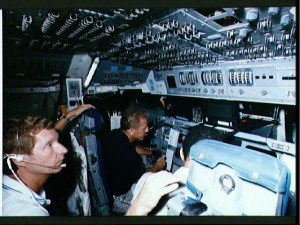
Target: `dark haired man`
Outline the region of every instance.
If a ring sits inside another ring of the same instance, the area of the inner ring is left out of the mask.
[[[133,184],[135,184],[142,175],[147,171],[141,157],[144,154],[151,155],[151,151],[143,148],[138,145],[145,137],[148,131],[148,113],[142,108],[134,106],[129,106],[122,114],[120,128],[113,130],[104,136],[103,140],[105,169],[109,185],[114,198],[113,211],[120,214],[125,214],[129,208],[132,197],[131,189]],[[162,170],[165,165],[165,161],[163,157],[160,157],[157,161],[148,171],[155,172]]]

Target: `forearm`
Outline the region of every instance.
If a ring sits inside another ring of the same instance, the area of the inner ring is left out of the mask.
[[[60,118],[56,123],[55,126],[55,130],[59,132],[63,131],[63,130],[69,122],[70,120],[70,119],[67,114],[65,116]]]
[[[55,129],[59,132],[63,131],[63,130],[68,123],[76,117],[80,115],[86,110],[90,109],[91,108],[96,108],[93,105],[89,104],[82,104],[84,105],[79,105],[79,106],[69,111],[62,117],[57,121],[55,125]]]
[[[144,155],[151,156],[153,152],[151,151],[152,150],[146,149],[140,146],[136,146],[136,152],[140,155]]]

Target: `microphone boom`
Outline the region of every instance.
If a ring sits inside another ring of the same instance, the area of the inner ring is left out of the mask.
[[[66,164],[65,163],[60,165],[61,166],[54,166],[44,165],[37,163],[25,160],[23,160],[21,161],[25,162],[36,165],[49,168],[57,169],[58,168],[62,168],[66,167]]]

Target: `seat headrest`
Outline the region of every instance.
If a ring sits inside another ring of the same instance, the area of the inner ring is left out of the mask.
[[[92,132],[94,132],[98,131],[102,129],[104,125],[104,122],[101,113],[96,109],[91,108],[85,112],[83,116],[84,120],[84,127]]]
[[[235,172],[238,177],[263,186],[275,192],[283,193],[287,190],[286,185],[289,185],[288,178],[290,176],[290,172],[287,166],[279,159],[261,152],[230,144],[214,140],[205,139],[195,143],[191,148],[190,155],[190,159],[212,168],[216,167],[218,164],[222,163],[231,167]],[[259,173],[259,178],[253,177],[253,173]]]

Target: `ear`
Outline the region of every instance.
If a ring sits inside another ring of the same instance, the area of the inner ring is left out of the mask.
[[[13,160],[14,164],[19,167],[24,167],[26,164],[24,161],[26,158],[24,154],[20,155],[18,155],[17,158],[13,158],[10,160]],[[18,157],[21,157],[22,160],[19,160]]]
[[[26,164],[26,163],[22,161],[20,162],[16,160],[13,160],[15,165],[17,165],[20,169],[20,167],[24,167]]]
[[[180,151],[180,158],[183,160],[181,161],[185,161],[185,158],[183,152],[183,148],[181,146]]]
[[[133,131],[134,133],[134,128],[129,128],[129,133],[132,137]]]

